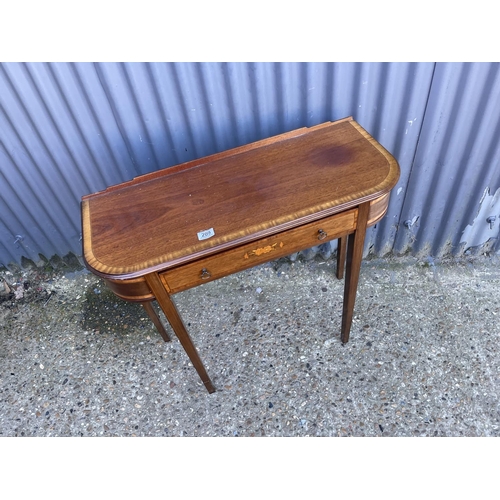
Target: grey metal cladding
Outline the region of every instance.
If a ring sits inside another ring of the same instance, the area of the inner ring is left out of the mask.
[[[485,244],[492,238],[498,240],[498,224],[491,229],[485,218],[477,221],[476,232],[489,232],[481,241],[473,238],[468,242],[461,240],[467,225],[472,224],[478,213],[485,191],[494,193],[500,186],[500,65],[496,63],[442,63],[437,65],[426,110],[425,117],[409,179],[405,187],[406,193],[400,221],[417,221],[408,229],[401,228],[397,235],[394,250],[398,252],[410,251],[424,255],[459,254],[471,247],[471,242]]]
[[[365,253],[384,255],[391,251],[433,255],[464,252],[469,246],[493,242],[492,248],[497,248],[500,213],[494,197],[499,185],[500,79],[498,63],[204,63],[0,63],[0,265],[20,262],[23,256],[36,262],[43,256],[81,254],[80,197],[145,173],[294,129],[351,115],[400,161],[401,179],[392,194],[387,216],[368,232]],[[496,225],[480,221],[488,207],[480,208],[482,200],[498,212]]]

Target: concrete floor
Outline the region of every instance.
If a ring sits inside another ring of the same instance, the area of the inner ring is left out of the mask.
[[[116,299],[97,278],[85,271],[70,272],[35,270],[20,272],[0,271],[0,436],[500,436],[500,261],[496,256],[444,262],[403,257],[363,261],[350,342],[342,346],[339,337],[343,283],[335,278],[335,261],[273,262],[176,295],[175,301],[218,392],[208,395],[178,341],[164,344],[140,306]]]

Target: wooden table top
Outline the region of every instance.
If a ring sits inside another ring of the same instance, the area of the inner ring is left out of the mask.
[[[303,128],[241,147],[148,174],[82,198],[83,253],[86,263],[96,274],[111,278],[131,278],[164,269],[333,214],[388,193],[395,185],[399,177],[399,167],[395,159],[350,117],[309,128]],[[200,234],[208,229],[215,234],[205,240]]]

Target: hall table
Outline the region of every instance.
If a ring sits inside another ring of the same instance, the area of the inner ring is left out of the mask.
[[[172,299],[173,294],[225,276],[338,238],[337,277],[343,278],[345,262],[345,281],[341,331],[341,340],[344,344],[349,338],[366,230],[386,214],[391,190],[399,179],[399,167],[395,159],[352,118],[299,129],[223,152],[160,170],[82,197],[83,256],[89,270],[101,277],[116,295],[124,299],[141,303],[165,341],[171,340],[150,301],[157,301],[208,391],[212,393],[215,389]]]

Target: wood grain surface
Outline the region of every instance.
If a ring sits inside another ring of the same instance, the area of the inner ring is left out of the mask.
[[[295,227],[351,208],[389,193],[399,179],[399,167],[395,159],[352,119],[347,119],[298,130],[245,146],[149,174],[82,198],[83,253],[87,265],[93,272],[104,277],[120,279],[143,276],[151,272],[163,270]],[[200,241],[197,233],[213,229],[214,236]]]
[[[357,210],[351,209],[343,213],[325,218],[278,234],[206,257],[168,270],[159,275],[171,294],[176,293],[222,277],[290,254],[299,250],[311,247],[353,232],[356,226]]]

